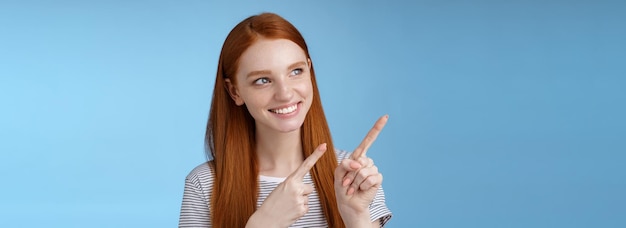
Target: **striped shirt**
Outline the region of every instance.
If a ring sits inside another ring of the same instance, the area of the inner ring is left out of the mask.
[[[211,227],[210,214],[210,201],[212,193],[213,181],[213,172],[207,163],[203,163],[192,170],[186,178],[179,222],[179,227]],[[309,209],[307,213],[293,224],[289,227],[328,227],[326,220],[323,214],[318,195],[316,189],[309,195],[308,204]],[[379,221],[382,228],[391,217],[391,211],[386,207],[384,192],[381,186],[369,208],[371,221]],[[261,175],[259,178],[259,195],[257,201],[257,209],[261,206],[264,201],[269,195],[285,178],[271,177]],[[345,151],[337,151],[337,156],[338,162],[349,157],[349,153]],[[303,179],[304,183],[313,185],[313,180],[308,172]]]

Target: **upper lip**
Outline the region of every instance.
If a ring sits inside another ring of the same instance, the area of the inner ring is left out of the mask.
[[[295,105],[301,102],[298,102],[300,101],[292,103],[285,105],[284,105],[277,107],[272,108],[269,110],[273,110],[287,108]]]

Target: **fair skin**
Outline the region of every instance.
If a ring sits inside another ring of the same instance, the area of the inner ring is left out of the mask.
[[[257,151],[259,155],[260,175],[284,177],[292,173],[303,161],[299,130],[312,103],[313,95],[309,61],[300,47],[291,41],[282,39],[274,40],[261,39],[248,48],[241,56],[237,73],[237,86],[233,85],[228,79],[226,83],[236,104],[241,105],[245,104],[249,112],[255,120],[257,141]]]
[[[388,119],[387,115],[379,118],[372,129],[368,133],[365,138],[361,143],[353,152],[349,158],[342,161],[335,171],[335,191],[341,215],[347,227],[379,227],[378,221],[369,224],[369,205],[375,197],[378,189],[382,183],[383,177],[378,171],[378,169],[371,158],[366,157],[366,153],[386,124]]]
[[[308,197],[314,186],[303,183],[303,178],[327,149],[325,144],[319,145],[311,155],[305,159],[302,155],[300,129],[312,102],[313,92],[310,71],[311,61],[297,44],[285,39],[260,39],[247,49],[240,58],[236,84],[227,79],[226,86],[232,98],[237,105],[245,105],[256,122],[256,148],[259,160],[259,171],[261,175],[287,178],[268,197],[261,206],[248,220],[248,227],[287,227],[306,214]],[[382,182],[382,176],[365,153],[387,121],[386,116],[379,120],[363,142],[354,152],[350,158],[342,161],[335,171],[335,190],[340,213],[347,227],[379,227],[378,221],[371,222],[368,208]]]

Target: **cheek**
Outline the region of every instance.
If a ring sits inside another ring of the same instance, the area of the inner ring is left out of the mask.
[[[304,81],[298,85],[298,89],[302,95],[303,96],[307,98],[311,98],[313,95],[313,90],[312,83],[309,79],[308,81]]]
[[[260,107],[264,105],[264,101],[265,95],[262,93],[242,93],[242,95],[241,97],[245,104],[248,108],[249,110],[251,109],[253,110]]]
[[[314,95],[314,93],[312,83],[309,83],[309,86],[307,87],[308,91],[307,90],[308,96],[308,101],[309,99],[312,103],[312,99]]]
[[[314,95],[312,84],[310,81],[306,83],[302,83],[301,87],[299,87],[299,91],[300,95],[305,101],[305,106],[307,111],[307,113],[310,108],[311,107]]]

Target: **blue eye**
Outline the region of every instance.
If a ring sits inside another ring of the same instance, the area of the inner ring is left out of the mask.
[[[270,82],[268,78],[260,78],[256,80],[253,83],[256,85],[261,85],[266,84]]]
[[[299,75],[303,73],[303,69],[302,68],[298,68],[293,70],[292,69],[291,75]]]

